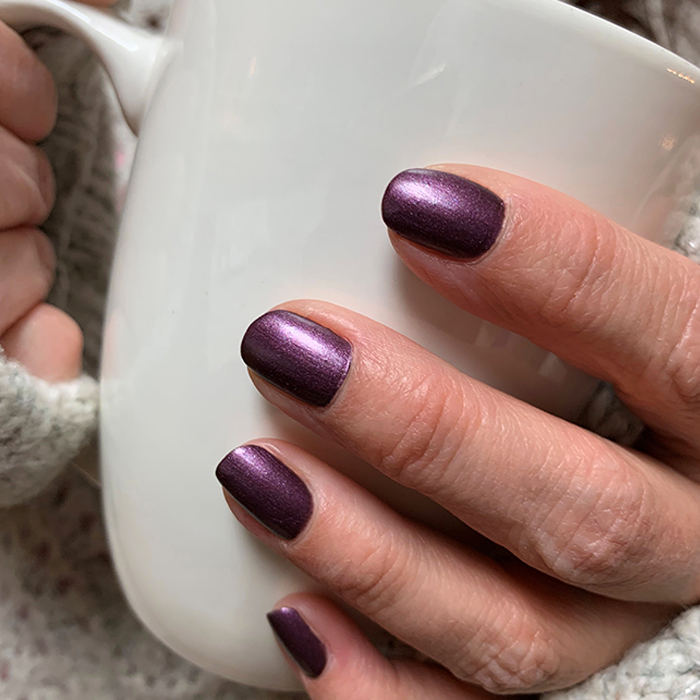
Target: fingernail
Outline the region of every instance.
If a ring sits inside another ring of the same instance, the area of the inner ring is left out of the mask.
[[[278,639],[307,676],[314,679],[320,676],[323,672],[327,663],[327,653],[325,645],[314,633],[295,609],[288,607],[283,607],[267,614],[267,619]]]
[[[304,402],[317,407],[325,407],[333,400],[348,374],[352,358],[352,348],[349,342],[329,329],[299,315],[286,311],[272,311],[257,319],[248,329],[243,339],[241,351],[244,362],[257,374],[276,387]]]
[[[398,235],[418,244],[456,258],[475,258],[487,252],[495,242],[504,222],[505,208],[503,200],[491,191],[472,181],[447,172],[424,169],[411,169],[398,174],[390,183],[385,193],[382,204],[382,216],[387,226]]]
[[[310,518],[313,507],[312,497],[304,482],[289,468],[264,448],[254,445],[247,445],[235,449],[225,457],[217,467],[216,476],[223,487],[237,502],[265,527],[284,539],[291,540],[297,537],[303,530]]]

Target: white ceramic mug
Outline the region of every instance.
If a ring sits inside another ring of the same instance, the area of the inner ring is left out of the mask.
[[[521,174],[567,192],[649,239],[673,236],[683,215],[684,193],[698,174],[700,131],[700,71],[643,39],[553,0],[177,0],[164,40],[129,27],[107,12],[60,0],[0,0],[0,16],[20,29],[43,22],[85,38],[105,63],[131,125],[141,137],[119,240],[108,309],[103,366],[102,455],[105,508],[114,560],[130,603],[149,628],[174,650],[209,670],[248,684],[284,689],[297,685],[265,624],[264,613],[285,593],[310,583],[261,547],[236,523],[225,504],[212,470],[227,451],[253,437],[282,436],[302,443],[364,481],[406,511],[437,524],[444,516],[420,499],[412,498],[268,408],[252,388],[237,349],[246,326],[272,305],[295,297],[323,298],[343,304],[396,328],[476,377],[566,418],[576,417],[595,382],[523,340],[459,312],[402,269],[390,247],[378,210],[384,187],[399,170],[445,161],[483,164]]]

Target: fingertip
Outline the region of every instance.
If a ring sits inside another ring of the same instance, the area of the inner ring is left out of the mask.
[[[394,662],[383,656],[362,631],[359,625],[337,605],[322,596],[310,593],[299,593],[284,597],[267,617],[287,658],[312,700],[354,700],[358,698],[375,698],[383,700],[424,700],[429,697],[444,700],[495,700],[495,695],[462,683],[440,666],[407,659]]]
[[[318,697],[336,696],[331,692],[347,686],[350,678],[376,678],[382,669],[386,672],[388,663],[368,640],[354,621],[335,604],[320,595],[301,593],[288,596],[281,600],[267,616],[268,621],[287,658],[307,688],[313,687]],[[371,693],[359,697],[371,697]],[[386,697],[375,693],[374,697]]]
[[[53,76],[45,64],[30,50],[31,58],[27,58],[26,78],[22,91],[17,97],[17,102],[21,105],[23,117],[21,122],[13,123],[10,119],[8,126],[17,135],[29,142],[41,142],[54,130],[58,114],[58,91]]]
[[[48,304],[40,304],[12,326],[0,339],[0,344],[9,358],[17,361],[32,375],[52,383],[71,381],[80,375],[82,367],[83,333],[77,323],[64,312]]]

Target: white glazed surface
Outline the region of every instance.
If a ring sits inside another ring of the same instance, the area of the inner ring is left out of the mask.
[[[110,298],[103,367],[102,446],[106,512],[115,562],[131,605],[155,634],[174,649],[203,667],[239,681],[277,689],[297,686],[263,619],[278,597],[309,583],[255,542],[231,517],[212,472],[225,452],[253,437],[287,436],[357,475],[406,511],[448,528],[452,526],[442,513],[390,486],[328,445],[317,442],[266,405],[253,390],[237,349],[249,322],[281,300],[303,297],[328,299],[367,314],[399,330],[479,379],[567,418],[575,417],[595,383],[529,343],[457,311],[402,269],[390,247],[378,211],[385,183],[399,170],[442,161],[472,162],[510,170],[566,191],[648,238],[674,235],[664,226],[696,171],[700,125],[700,76],[694,68],[649,43],[551,0],[178,0],[168,33],[168,61],[146,114],[121,233]],[[59,4],[53,0],[0,0],[4,5]]]

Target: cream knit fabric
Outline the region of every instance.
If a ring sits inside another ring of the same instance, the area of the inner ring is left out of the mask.
[[[0,506],[18,505],[0,511],[0,699],[5,700],[263,700],[285,696],[243,688],[206,674],[166,650],[145,631],[126,606],[111,568],[101,519],[98,491],[73,470],[60,472],[94,431],[98,388],[89,375],[69,384],[51,386],[32,377],[0,356]],[[39,31],[27,37],[54,72],[60,89],[60,113],[57,128],[45,145],[57,172],[59,201],[45,229],[56,245],[59,263],[57,280],[51,300],[79,320],[86,337],[85,371],[94,375],[97,364],[104,298],[115,227],[116,184],[109,127],[114,121],[111,105],[105,95],[101,73],[83,45],[52,32]],[[576,688],[547,696],[551,700],[668,700],[700,698],[700,607],[687,611],[655,639],[634,649],[625,659]],[[692,1],[635,0],[628,3],[628,14],[651,26],[660,42],[696,61],[700,60],[700,8]],[[608,436],[628,443],[639,433],[639,423],[617,403],[608,386],[602,385],[583,422]],[[168,0],[137,0],[129,16],[145,26],[160,27],[168,11]],[[693,217],[676,242],[677,250],[700,262],[700,215]],[[121,146],[130,149],[122,122],[116,121]]]

